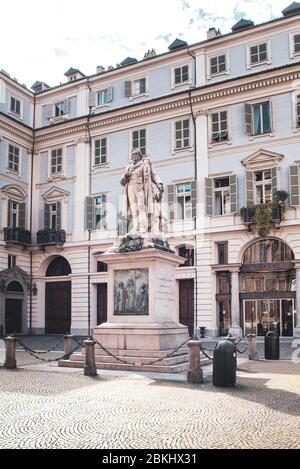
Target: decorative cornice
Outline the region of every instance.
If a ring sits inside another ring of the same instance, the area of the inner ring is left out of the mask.
[[[229,84],[223,83],[216,83],[209,87],[209,92],[207,86],[193,89],[191,99],[186,95],[180,99],[179,96],[166,96],[164,103],[159,100],[155,100],[141,102],[140,105],[133,110],[124,109],[113,109],[104,115],[100,114],[93,117],[93,121],[89,125],[91,130],[113,125],[143,117],[144,118],[154,114],[170,112],[178,109],[189,108],[191,103],[195,105],[203,103],[208,103],[217,99],[239,94],[246,93],[260,89],[267,88],[271,86],[278,85],[300,79],[300,71],[282,73],[277,76],[270,76],[270,74],[274,74],[274,70],[267,70],[262,73],[265,77],[239,77],[239,83],[237,84],[231,80]],[[68,127],[60,128],[56,130],[52,128],[48,129],[36,130],[37,134],[35,139],[36,143],[63,136],[82,132],[86,133],[88,129],[87,124],[87,117],[83,117],[80,123],[72,125],[69,123]],[[240,83],[247,80],[246,84]]]
[[[10,133],[16,135],[21,138],[25,140],[32,146],[33,140],[33,135],[29,135],[18,128],[8,123],[1,119],[0,122],[0,128],[7,130]]]

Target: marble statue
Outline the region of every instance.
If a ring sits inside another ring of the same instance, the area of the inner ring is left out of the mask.
[[[155,238],[161,238],[163,229],[163,219],[161,205],[164,188],[163,183],[155,172],[149,159],[142,156],[140,149],[133,149],[131,156],[131,162],[121,180],[121,184],[124,188],[123,209],[123,216],[130,221],[132,226],[128,233],[130,235],[144,237],[149,233]]]

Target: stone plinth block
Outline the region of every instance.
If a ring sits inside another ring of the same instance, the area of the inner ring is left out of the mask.
[[[189,382],[196,383],[203,383],[203,372],[201,368],[200,355],[201,342],[197,340],[192,340],[187,343],[187,346],[189,354],[189,368],[187,374],[187,379]]]
[[[142,371],[173,372],[187,371],[187,352],[186,347],[182,347],[173,357],[164,358],[188,339],[188,327],[179,324],[179,312],[178,289],[175,278],[176,268],[184,259],[172,253],[153,248],[148,248],[138,252],[122,253],[109,253],[97,256],[97,260],[104,262],[108,265],[108,322],[94,328],[93,337],[112,353],[130,364],[128,365],[100,352],[99,346],[96,345],[96,364],[98,368],[106,368]],[[159,358],[159,362],[151,363]]]
[[[16,369],[16,338],[14,337],[10,337],[10,336],[5,339],[6,351],[6,353],[4,367],[6,369]]]

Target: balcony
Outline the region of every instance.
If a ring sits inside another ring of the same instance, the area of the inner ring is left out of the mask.
[[[268,236],[272,228],[278,228],[280,224],[284,219],[285,204],[282,200],[278,202],[263,204],[252,207],[245,207],[241,209],[241,218],[244,224],[248,227],[249,232],[255,227],[260,236]]]
[[[46,229],[44,230],[40,230],[37,234],[37,245],[47,245],[64,244],[66,241],[66,233],[64,230]]]
[[[16,228],[18,227],[10,228],[6,227],[8,228],[4,228],[4,240],[8,243],[13,243],[23,245],[31,245],[31,232],[22,228]]]

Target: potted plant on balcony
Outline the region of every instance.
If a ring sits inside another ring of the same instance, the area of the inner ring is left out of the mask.
[[[259,235],[268,239],[269,237],[272,226],[273,220],[273,212],[274,208],[273,203],[265,203],[267,204],[262,204],[255,207],[254,219],[254,223],[258,232]]]

